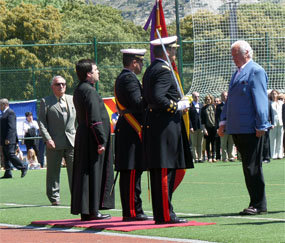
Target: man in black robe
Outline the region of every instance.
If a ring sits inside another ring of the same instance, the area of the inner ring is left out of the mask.
[[[169,64],[166,60],[168,55],[171,62],[175,60],[176,46],[177,36],[162,38],[166,50],[165,54],[159,39],[152,41],[154,55],[156,59],[151,64],[147,69],[143,78],[143,96],[147,104],[145,123],[143,127],[143,147],[146,161],[145,166],[150,172],[153,214],[156,224],[171,223],[184,223],[188,220],[178,218],[174,212],[171,201],[177,169],[193,168],[193,160],[181,112],[189,107],[189,100],[180,100],[180,96]]]
[[[94,88],[94,84],[99,80],[99,71],[94,61],[87,59],[82,59],[76,65],[76,70],[79,82],[74,92],[74,96],[73,100],[77,114],[78,127],[76,133],[72,187],[71,200],[71,214],[81,214],[81,221],[107,219],[112,217],[108,214],[101,214],[98,209],[109,209],[114,208],[114,193],[110,191],[114,180],[113,171],[113,166],[111,158],[112,154],[111,150],[110,135],[110,120],[102,99]]]
[[[124,68],[116,79],[115,86],[115,95],[117,107],[120,114],[115,131],[115,169],[120,172],[120,179],[119,183],[122,209],[123,221],[145,220],[150,219],[144,212],[142,208],[142,201],[140,197],[141,191],[141,176],[143,171],[142,146],[141,127],[143,119],[143,114],[144,104],[142,96],[142,87],[136,75],[141,73],[143,65],[143,61],[146,50],[144,49],[122,49],[123,57],[123,62]]]

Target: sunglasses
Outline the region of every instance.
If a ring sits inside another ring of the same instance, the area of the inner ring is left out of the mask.
[[[62,86],[60,85],[65,86],[66,86],[66,83],[56,83],[52,85],[57,86]]]

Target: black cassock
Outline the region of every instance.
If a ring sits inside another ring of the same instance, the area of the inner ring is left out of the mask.
[[[73,99],[77,115],[78,128],[76,132],[75,143],[74,161],[72,187],[71,198],[71,214],[95,214],[100,209],[109,209],[114,208],[114,193],[110,194],[114,178],[113,169],[113,164],[110,137],[110,122],[108,114],[103,101],[93,86],[87,82],[80,82],[74,92]],[[103,154],[99,155],[97,151],[98,144],[104,146],[106,150]]]

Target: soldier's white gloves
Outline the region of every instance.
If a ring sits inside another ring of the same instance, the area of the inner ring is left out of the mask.
[[[178,108],[176,109],[180,111],[183,110],[184,110],[190,107],[190,105],[189,100],[180,100],[177,104]]]

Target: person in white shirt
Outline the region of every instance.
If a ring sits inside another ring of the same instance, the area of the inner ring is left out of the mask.
[[[33,149],[38,157],[38,148],[37,148],[35,139],[28,139],[30,137],[36,137],[38,134],[39,127],[37,122],[33,120],[33,116],[32,112],[27,112],[25,113],[26,119],[23,123],[24,138],[28,138],[24,140],[24,142],[26,146],[26,150]]]

